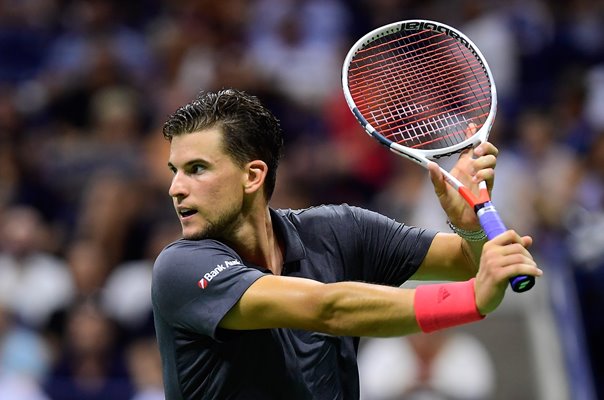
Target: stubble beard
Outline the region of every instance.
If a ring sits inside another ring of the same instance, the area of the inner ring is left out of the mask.
[[[208,221],[204,228],[189,235],[184,235],[184,238],[188,240],[197,240],[210,239],[221,240],[228,239],[236,229],[240,216],[240,211],[234,208],[233,208],[220,215],[215,221]]]

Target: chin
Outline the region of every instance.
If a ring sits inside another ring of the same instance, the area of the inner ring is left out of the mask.
[[[205,220],[199,221],[195,224],[191,223],[194,221],[188,221],[189,223],[182,225],[182,229],[183,237],[188,240],[196,240],[211,239],[220,240],[229,237],[236,225],[238,214],[236,213],[231,213],[223,216],[214,221]]]
[[[213,229],[211,224],[207,226],[186,226],[188,227],[183,226],[182,233],[184,239],[191,240],[215,239],[219,236],[216,231]]]
[[[187,230],[183,229],[182,235],[184,239],[189,240],[198,240],[207,239],[208,237],[206,233],[207,232],[201,231]]]

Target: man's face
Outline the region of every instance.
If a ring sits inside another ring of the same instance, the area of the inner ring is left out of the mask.
[[[198,132],[176,136],[172,138],[168,165],[174,174],[169,192],[181,223],[184,238],[196,240],[206,238],[222,239],[232,233],[240,221],[243,202],[245,172],[223,151],[222,134],[219,128],[212,128]]]

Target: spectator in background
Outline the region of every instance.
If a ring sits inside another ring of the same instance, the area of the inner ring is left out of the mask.
[[[604,318],[600,307],[604,302],[604,237],[602,233],[604,229],[604,134],[600,134],[591,145],[586,158],[582,163],[579,178],[574,192],[576,196],[572,206],[568,209],[563,220],[567,229],[566,234],[566,246],[562,249],[567,251],[568,262],[572,266],[581,305],[583,321],[586,331],[586,338],[590,350],[589,355],[593,372],[593,379],[600,392],[604,392],[604,346],[601,338],[604,333]]]
[[[21,322],[34,329],[41,329],[46,323],[51,313],[67,304],[73,293],[73,287],[67,266],[64,261],[54,255],[48,250],[52,248],[52,242],[49,231],[38,211],[30,207],[18,206],[9,208],[0,218],[0,302],[10,309]]]
[[[458,28],[473,41],[483,54],[491,69],[497,88],[499,113],[507,112],[510,105],[514,104],[516,97],[519,61],[518,46],[511,28],[510,17],[505,7],[494,7],[490,2],[463,0],[461,6],[464,20]]]
[[[129,180],[115,173],[108,173],[95,175],[90,178],[81,200],[81,208],[78,213],[77,224],[75,228],[75,237],[88,238],[97,244],[101,249],[112,268],[125,259],[126,255],[132,252],[140,254],[140,249],[134,250],[134,247],[141,245],[135,239],[130,236],[140,210],[144,210],[144,200],[141,198],[145,191],[139,189],[136,181]]]
[[[69,17],[63,27],[64,31],[55,39],[50,47],[44,68],[46,72],[50,74],[49,78],[53,80],[53,85],[62,84],[76,76],[93,70],[95,63],[102,62],[103,58],[108,57],[115,59],[117,68],[125,74],[127,80],[142,84],[148,79],[153,68],[153,62],[144,37],[140,32],[130,28],[124,22],[116,2],[109,0],[85,0],[67,3],[62,13]]]
[[[127,358],[129,371],[135,386],[135,393],[131,400],[164,400],[164,394],[162,377],[161,360],[157,345],[155,338],[144,338],[134,342],[127,350]]]
[[[562,222],[560,217],[569,207],[573,199],[579,165],[574,151],[559,140],[554,121],[544,113],[534,110],[527,110],[520,115],[517,127],[518,137],[515,149],[522,171],[532,171],[531,177],[532,209],[536,219],[535,223],[542,233],[549,231],[557,232],[561,229]]]
[[[339,77],[341,66],[343,33],[347,28],[349,17],[346,9],[340,1],[304,1],[306,2],[265,0],[257,3],[252,7],[248,28],[251,41],[249,55],[260,77],[274,89],[284,94],[288,99],[306,107],[320,108],[329,96],[339,88]]]
[[[579,156],[585,156],[591,142],[597,135],[597,134],[586,114],[586,104],[588,88],[581,72],[573,68],[569,68],[555,84],[555,93],[552,99],[552,106],[544,108],[545,112],[555,123],[556,130],[558,133],[556,140],[560,143],[569,147]]]
[[[131,335],[135,338],[139,336],[147,337],[154,334],[152,315],[151,292],[151,281],[153,262],[165,246],[180,237],[180,230],[177,224],[166,223],[156,225],[150,228],[151,232],[145,251],[142,258],[121,263],[111,272],[104,285],[102,295],[102,302],[109,315],[118,322]]]
[[[67,302],[61,307],[56,309],[49,317],[47,323],[43,329],[47,341],[53,352],[57,354],[62,353],[63,349],[69,316],[74,305],[94,300],[100,296],[103,286],[111,265],[101,247],[96,243],[87,239],[78,239],[71,242],[65,250],[65,256],[66,270],[69,275],[72,288]]]
[[[69,123],[59,130],[60,134],[42,141],[38,149],[39,161],[43,181],[54,188],[55,194],[61,199],[62,207],[61,214],[64,225],[65,243],[75,236],[88,236],[93,237],[102,244],[115,262],[123,256],[125,237],[135,214],[133,206],[138,190],[124,191],[125,187],[136,185],[141,172],[143,161],[143,154],[134,148],[141,138],[144,123],[138,97],[133,89],[127,86],[111,86],[91,93],[89,113],[91,124],[81,131]]]
[[[129,379],[123,350],[119,345],[119,328],[107,315],[95,297],[90,297],[85,299],[75,302],[68,312],[65,321],[60,350],[58,357],[44,385],[44,390],[52,400],[128,400],[132,397],[133,389]]]
[[[495,367],[486,348],[472,335],[453,330],[427,334],[418,334],[400,338],[376,338],[366,339],[359,351],[359,368],[363,400],[440,400],[452,399],[475,400],[484,400],[493,398],[495,391]]]
[[[9,310],[0,305],[0,400],[47,400],[40,388],[40,383],[44,378],[50,365],[50,352],[41,336],[35,331],[22,326],[17,323]]]
[[[52,37],[52,26],[57,17],[54,1],[50,0],[33,0],[26,2],[16,2],[3,4],[0,14],[0,54],[4,55],[0,59],[0,82],[24,82],[35,79],[39,73],[46,55],[46,48]]]
[[[0,213],[11,201],[15,197],[19,180],[17,163],[15,153],[9,144],[4,144],[0,146]]]
[[[425,181],[425,171],[421,167],[408,163],[401,162],[393,166],[396,172],[392,173],[388,180],[382,189],[377,192],[373,197],[372,207],[378,211],[393,218],[404,220],[412,220],[415,213],[422,194]]]

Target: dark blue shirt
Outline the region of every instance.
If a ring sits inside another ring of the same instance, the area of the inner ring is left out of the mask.
[[[167,400],[228,399],[288,399],[359,399],[359,384],[356,356],[359,338],[333,336],[322,333],[289,329],[234,331],[218,328],[220,321],[255,281],[270,271],[242,260],[231,248],[215,240],[179,240],[166,247],[158,257],[154,266],[152,294],[156,330],[162,359],[164,383]],[[434,237],[434,232],[404,225],[382,215],[356,207],[343,205],[315,207],[303,210],[271,210],[273,225],[285,248],[282,275],[308,278],[327,283],[343,281],[359,281],[398,286],[407,280],[419,267]]]

